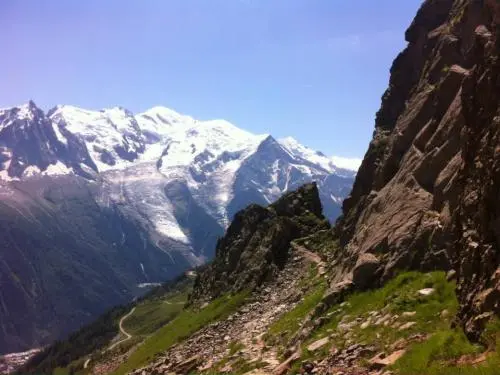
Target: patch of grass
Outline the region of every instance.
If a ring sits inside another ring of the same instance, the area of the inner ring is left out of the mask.
[[[270,326],[266,334],[265,340],[270,343],[274,343],[277,341],[287,342],[298,330],[302,321],[307,315],[321,300],[326,290],[327,286],[325,280],[321,279],[312,287],[310,293],[306,295],[300,303],[293,309],[282,316]]]
[[[476,365],[468,364],[457,364],[457,359],[465,355],[471,355],[470,358],[474,358],[474,355],[479,353],[485,349],[478,345],[474,345],[468,342],[462,331],[457,331],[449,330],[437,332],[427,341],[414,345],[409,352],[398,361],[393,367],[400,375],[414,375],[424,373],[430,375],[498,375],[500,372],[500,319],[494,318],[488,323],[482,336],[482,340],[487,346],[490,352],[485,361]]]
[[[429,375],[438,374],[445,366],[446,361],[456,359],[463,355],[478,353],[481,349],[470,343],[461,331],[446,330],[435,333],[430,339],[414,345],[393,367],[400,374],[410,375],[429,374]]]
[[[150,335],[173,319],[181,312],[187,299],[187,293],[178,293],[164,299],[146,300],[138,304],[133,314],[126,319],[123,323],[123,327],[126,331],[134,336],[139,335]]]
[[[334,236],[332,230],[320,230],[311,235],[295,240],[296,244],[303,246],[312,251],[322,255],[324,257],[332,257],[336,255],[341,249],[338,239]]]
[[[176,343],[186,338],[204,326],[216,320],[223,319],[227,317],[243,304],[248,295],[248,292],[243,292],[233,295],[226,295],[213,300],[210,304],[203,308],[199,309],[188,309],[183,311],[172,321],[157,331],[157,332],[147,339],[137,349],[118,369],[115,374],[124,374],[153,360],[155,356],[164,351]]]
[[[233,355],[244,348],[245,347],[242,343],[237,341],[234,341],[230,343],[228,348],[229,350],[229,356],[231,356]]]
[[[354,294],[347,298],[345,303],[333,306],[325,315],[326,322],[312,334],[303,346],[305,357],[315,357],[320,358],[332,345],[340,349],[353,343],[362,343],[374,346],[377,351],[391,352],[391,345],[400,339],[404,339],[416,333],[427,334],[433,333],[439,330],[447,330],[450,325],[450,320],[456,313],[458,305],[454,290],[455,286],[453,282],[447,282],[445,272],[434,272],[425,274],[417,272],[405,272],[396,277],[379,289]],[[306,349],[309,344],[326,336],[330,336],[330,343],[320,350],[314,353],[308,353]],[[391,324],[375,324],[378,319],[386,316],[391,317]],[[435,292],[427,296],[420,295],[418,291],[425,288],[433,288]],[[396,321],[400,325],[414,321],[414,325],[407,329],[399,330]],[[345,331],[337,330],[341,321],[345,324],[352,325]],[[444,309],[449,313],[444,317],[440,316]],[[363,322],[369,322],[367,327],[360,328]],[[404,315],[405,311],[413,315]]]
[[[228,357],[226,357],[218,362],[217,364],[213,369],[203,373],[205,375],[218,375],[222,374],[222,370],[226,365],[230,364],[231,369],[230,374],[238,375],[242,375],[247,373],[253,370],[261,368],[266,366],[268,363],[260,361],[252,362],[248,362],[245,358],[241,357],[232,360]],[[228,373],[227,371],[223,373]]]

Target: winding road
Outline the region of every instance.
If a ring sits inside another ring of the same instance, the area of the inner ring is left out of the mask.
[[[109,346],[107,350],[111,350],[117,346],[118,345],[129,340],[132,336],[132,335],[125,331],[123,327],[123,324],[126,319],[133,314],[136,308],[137,307],[133,307],[129,313],[123,316],[120,320],[119,324],[119,328],[121,333],[126,336],[125,338],[121,340],[116,342],[110,346]]]

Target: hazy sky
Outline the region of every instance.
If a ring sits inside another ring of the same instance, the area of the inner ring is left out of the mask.
[[[379,109],[381,95],[387,86],[389,68],[397,53],[405,47],[404,32],[414,16],[422,0],[107,0],[0,0],[0,44],[3,48],[0,63],[1,82],[0,107],[16,105],[32,99],[45,110],[62,103],[95,109],[119,105],[137,113],[156,105],[163,105],[200,119],[224,118],[241,127],[256,133],[270,133],[276,137],[293,136],[303,143],[327,154],[362,158],[372,134],[375,112]]]

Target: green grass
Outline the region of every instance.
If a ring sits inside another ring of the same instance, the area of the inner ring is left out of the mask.
[[[400,339],[408,337],[416,333],[421,333],[425,334],[448,329],[450,321],[457,311],[458,305],[454,290],[455,286],[453,282],[447,282],[445,272],[434,272],[425,274],[417,272],[407,272],[397,276],[382,287],[371,291],[356,293],[347,298],[345,303],[331,307],[325,315],[327,322],[317,329],[303,345],[303,360],[309,358],[322,358],[332,346],[341,349],[350,344],[345,335],[336,329],[341,320],[348,323],[358,319],[360,320],[349,329],[350,340],[354,343],[362,343],[374,346],[377,351],[391,352],[391,345]],[[368,320],[369,316],[375,312],[382,316],[387,315],[394,316],[398,315],[397,322],[403,324],[410,321],[417,323],[410,328],[401,331],[392,324],[387,326],[371,324],[366,329],[361,329],[361,323]],[[309,353],[306,348],[311,343],[326,336],[330,336],[330,343],[321,349],[313,353]],[[435,289],[434,293],[428,296],[421,296],[417,290],[431,287]],[[446,318],[441,318],[440,313],[446,309],[449,313]],[[403,316],[403,312],[415,312],[414,316]]]
[[[182,310],[187,298],[187,293],[179,293],[163,299],[150,300],[146,300],[137,305],[134,313],[123,322],[123,327],[126,331],[134,336],[139,335],[148,335],[153,333],[177,316]]]
[[[407,375],[432,374],[438,374],[444,366],[443,364],[451,360],[456,359],[463,355],[479,353],[480,349],[476,346],[472,345],[461,331],[443,330],[432,335],[431,338],[421,343],[415,344],[393,367],[398,373]]]
[[[321,255],[326,258],[327,257],[333,257],[338,254],[341,249],[338,239],[334,236],[331,230],[320,230],[309,236],[303,237],[295,240],[296,244],[303,246],[312,251]]]
[[[326,290],[327,286],[325,280],[321,279],[314,284],[311,290],[295,308],[286,313],[270,326],[266,334],[266,342],[271,343],[275,343],[278,341],[285,343],[297,332],[300,327],[300,325],[303,320],[321,300]],[[309,272],[309,278],[314,278],[316,273],[317,272]]]
[[[230,343],[228,348],[229,350],[229,356],[231,356],[233,355],[244,348],[245,347],[242,342],[234,341]]]
[[[500,320],[496,318],[489,322],[482,336],[482,340],[487,346],[491,352],[486,361],[476,365],[460,365],[456,364],[456,360],[465,355],[472,355],[477,354],[483,351],[484,347],[471,344],[466,338],[462,331],[457,331],[449,329],[435,333],[429,340],[415,345],[392,368],[402,375],[415,375],[424,373],[427,375],[496,375],[500,374]]]
[[[186,338],[204,326],[216,320],[223,319],[227,317],[243,304],[249,292],[242,292],[235,295],[229,295],[223,296],[213,301],[204,308],[195,310],[189,309],[183,311],[172,321],[160,329],[150,337],[144,341],[128,359],[128,360],[119,367],[115,374],[124,374],[129,372],[134,369],[144,365],[153,360],[156,355],[166,350],[176,343]]]

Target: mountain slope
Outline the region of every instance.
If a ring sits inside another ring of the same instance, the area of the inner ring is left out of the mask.
[[[0,187],[0,229],[2,233],[0,259],[2,290],[0,294],[1,311],[0,324],[2,331],[0,338],[1,351],[15,351],[29,347],[45,345],[57,338],[63,337],[76,328],[88,322],[112,306],[129,300],[140,293],[139,284],[158,281],[180,273],[191,264],[177,252],[167,253],[149,241],[147,232],[128,219],[115,206],[101,207],[95,200],[96,186],[83,179],[61,176],[57,178],[42,178],[29,184],[15,184]]]

